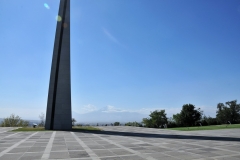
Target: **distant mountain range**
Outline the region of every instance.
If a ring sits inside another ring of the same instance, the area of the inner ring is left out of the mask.
[[[95,125],[97,124],[101,125],[114,123],[115,122],[119,122],[122,124],[129,122],[142,122],[142,119],[148,117],[148,115],[146,114],[139,113],[136,111],[132,111],[132,112],[124,110],[119,109],[114,107],[110,107],[108,106],[101,109],[97,110],[82,114],[77,113],[73,111],[72,114],[72,118],[74,118],[78,121],[75,123],[86,124]],[[30,122],[30,126],[31,125],[34,123],[39,124],[40,122],[40,120],[26,120]],[[0,122],[2,122],[4,118],[0,118]]]
[[[107,112],[109,111],[105,108],[99,110],[90,112],[89,113],[81,114],[74,112],[72,113],[72,117],[76,119],[78,121],[75,123],[88,123],[90,124],[95,123],[99,123],[103,124],[105,123],[107,124],[117,122],[124,123],[138,121],[136,122],[141,122],[143,118],[149,117],[147,116],[149,115],[139,113],[137,112],[119,111],[111,112]]]

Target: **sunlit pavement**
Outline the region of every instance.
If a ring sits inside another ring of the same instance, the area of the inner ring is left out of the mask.
[[[98,127],[104,130],[100,132],[69,132],[59,131],[37,132],[8,132],[6,131],[13,129],[0,127],[0,160],[17,160],[50,159],[94,160],[139,160],[144,159],[151,160],[155,160],[194,159],[215,159],[238,160],[240,159],[240,129],[217,130],[207,131],[192,131],[188,132],[159,129],[154,129],[134,127],[127,127],[121,126],[117,127],[109,126],[104,127]]]
[[[0,127],[0,139],[3,138],[3,134],[1,134],[12,130],[15,129],[20,128],[18,127]],[[0,144],[1,144],[1,143],[0,142]],[[0,147],[1,147],[1,146],[0,145]]]

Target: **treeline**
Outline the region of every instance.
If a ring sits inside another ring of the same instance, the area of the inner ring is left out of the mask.
[[[209,117],[211,116],[206,117],[201,109],[202,108],[197,108],[192,104],[184,104],[180,112],[172,116],[174,117],[167,118],[167,113],[163,110],[156,110],[150,113],[149,118],[143,118],[142,123],[133,122],[129,122],[124,125],[129,126],[137,126],[141,127],[143,125],[144,127],[155,128],[165,128],[182,127],[199,126],[227,124],[233,124],[240,123],[240,104],[237,104],[237,100],[232,100],[234,101],[229,101],[224,104],[222,103],[217,104],[216,117],[217,118]]]
[[[13,114],[11,114],[8,118],[4,118],[2,122],[0,123],[0,127],[24,127],[29,126],[29,121],[24,121],[26,120],[20,119],[22,118]]]
[[[18,115],[12,114],[8,117],[3,119],[4,120],[0,123],[0,127],[26,127],[30,126],[31,123],[28,121],[24,120],[20,117]],[[39,127],[44,127],[45,125],[45,116],[42,112],[39,116],[40,120],[40,123],[36,125]]]

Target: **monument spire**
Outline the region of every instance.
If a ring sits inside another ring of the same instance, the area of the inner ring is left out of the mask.
[[[47,105],[46,118],[45,129],[54,130],[72,130],[72,123],[71,100],[71,91],[70,68],[70,0],[60,0],[59,15],[58,13],[57,24],[53,53],[51,71],[49,88]]]

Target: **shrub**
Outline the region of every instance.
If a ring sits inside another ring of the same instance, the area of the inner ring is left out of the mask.
[[[113,126],[114,125],[115,126],[119,126],[120,124],[120,122],[114,122]]]
[[[142,124],[135,121],[136,122],[129,122],[124,125],[126,126],[131,126],[142,127]]]
[[[10,117],[6,118],[5,117],[0,125],[2,127],[24,127],[29,126],[29,122],[21,119],[19,116],[15,116],[14,114],[11,114]]]

